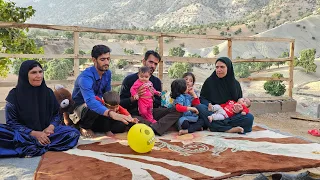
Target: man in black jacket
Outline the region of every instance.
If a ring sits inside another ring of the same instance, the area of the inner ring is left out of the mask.
[[[153,108],[154,106],[153,113],[154,118],[158,122],[149,126],[154,130],[156,134],[161,135],[173,125],[178,120],[182,113],[177,112],[174,108],[164,108],[160,107],[161,105],[161,97],[155,95],[154,98]],[[138,78],[138,72],[127,76],[123,81],[120,93],[120,98],[121,100],[120,105],[128,110],[131,114],[135,116],[139,116],[137,100],[136,100],[131,96],[130,89],[134,83]],[[152,73],[154,72],[161,59],[160,55],[156,51],[150,50],[145,53],[145,57],[142,61],[143,66],[146,66],[150,68]],[[159,78],[152,75],[149,80],[153,83],[154,88],[158,91],[162,92],[162,84]],[[139,96],[143,95],[145,88],[139,88],[138,93]],[[137,118],[142,121],[147,123],[148,121],[142,119],[142,116]]]

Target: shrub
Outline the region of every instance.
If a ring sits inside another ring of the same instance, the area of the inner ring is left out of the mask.
[[[191,65],[187,63],[176,62],[172,64],[168,70],[168,74],[170,78],[181,78],[184,73],[186,72],[190,72],[192,70]]]
[[[70,61],[68,60],[59,60],[55,59],[46,63],[45,68],[46,70],[44,74],[45,75],[45,79],[52,80],[62,80],[67,79],[68,76],[70,72]]]
[[[249,70],[249,64],[247,63],[238,63],[234,65],[234,68],[235,76],[239,78],[246,78],[250,76],[251,74]]]
[[[268,81],[264,83],[264,88],[267,92],[269,94],[273,96],[280,96],[284,94],[286,90],[286,87],[283,83],[283,81],[279,81],[271,80],[272,81]],[[283,74],[278,73],[274,73],[272,76],[272,77],[283,78]]]
[[[120,59],[117,63],[116,66],[120,69],[124,68],[127,64],[128,66],[128,61],[124,59]]]

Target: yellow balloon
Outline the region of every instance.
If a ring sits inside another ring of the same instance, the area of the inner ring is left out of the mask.
[[[140,153],[145,153],[149,152],[153,148],[155,141],[155,135],[152,129],[148,126],[147,125],[138,123],[138,124],[133,125],[130,129],[127,136],[129,146],[130,146],[133,151]]]

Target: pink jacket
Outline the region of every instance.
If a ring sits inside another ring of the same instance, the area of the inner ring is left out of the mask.
[[[134,96],[138,93],[138,90],[140,86],[144,86],[146,89],[145,93],[144,94],[141,98],[149,98],[154,96],[154,94],[159,95],[159,92],[155,90],[151,81],[149,81],[145,83],[141,81],[139,80],[141,79],[137,79],[133,85],[130,90],[131,95]]]

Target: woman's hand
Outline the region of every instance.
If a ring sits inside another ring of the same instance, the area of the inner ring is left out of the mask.
[[[199,111],[194,107],[189,107],[186,109],[196,114],[199,114]]]
[[[236,113],[240,113],[243,109],[242,105],[237,103],[235,105],[234,103],[233,112]]]
[[[51,143],[50,139],[48,137],[49,135],[43,132],[39,131],[31,131],[30,135],[34,137],[38,140],[41,145],[47,145]]]
[[[55,126],[51,124],[47,127],[47,128],[42,131],[48,135],[50,135],[54,133]]]

